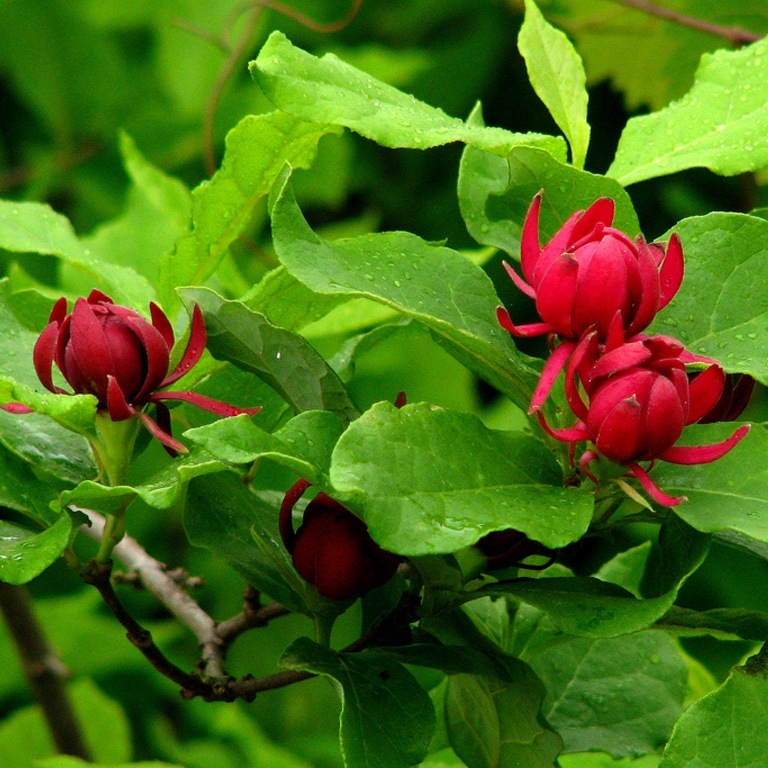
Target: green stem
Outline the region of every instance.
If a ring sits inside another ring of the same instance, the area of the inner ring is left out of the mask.
[[[141,423],[138,418],[132,418],[121,421],[113,421],[107,412],[98,412],[96,418],[96,436],[90,439],[90,444],[98,465],[102,483],[109,486],[117,486],[125,484],[131,462],[135,443]]]
[[[105,518],[105,526],[99,550],[95,558],[96,562],[103,564],[107,564],[111,559],[113,550],[122,539],[125,533],[124,508],[118,515],[107,514]]]
[[[330,615],[319,614],[314,617],[315,638],[317,643],[326,647],[330,647],[332,630],[334,624],[338,614]]]

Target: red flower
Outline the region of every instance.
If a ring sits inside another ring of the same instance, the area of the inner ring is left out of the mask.
[[[669,337],[643,337],[604,351],[593,332],[585,337],[572,355],[566,374],[566,394],[570,407],[580,420],[573,428],[553,430],[540,415],[540,421],[549,434],[573,445],[580,441],[591,441],[594,447],[583,454],[579,462],[585,473],[594,479],[587,465],[599,455],[626,466],[654,500],[669,507],[684,501],[661,492],[638,462],[660,459],[679,464],[707,463],[722,457],[744,437],[750,428],[746,425],[737,429],[731,437],[720,443],[702,446],[675,446],[685,426],[697,422],[708,414],[722,396],[725,380],[723,369],[714,361],[700,373],[689,379],[685,369],[686,362],[701,361],[686,351],[681,343]],[[590,401],[585,403],[579,391],[579,382]]]
[[[505,308],[497,308],[497,318],[501,326],[515,336],[531,336],[549,333],[553,347],[556,337],[560,342],[547,360],[531,402],[530,413],[539,410],[555,380],[585,333],[595,332],[600,341],[620,335],[622,340],[636,335],[648,326],[658,311],[667,305],[680,286],[683,275],[683,255],[679,238],[674,234],[666,247],[659,244],[647,244],[640,235],[634,240],[612,226],[615,204],[610,198],[599,198],[588,210],[575,212],[542,249],[539,240],[539,218],[542,196],[538,193],[529,208],[524,222],[521,241],[521,264],[524,280],[506,263],[505,268],[517,287],[535,301],[542,322],[516,326]]]
[[[307,504],[301,526],[294,532],[291,518],[293,507],[309,485],[307,480],[299,480],[286,494],[280,509],[280,530],[283,541],[292,558],[294,566],[300,575],[324,596],[337,601],[355,598],[388,581],[394,574],[398,565],[398,557],[384,550],[373,541],[364,522],[325,493],[320,493]]]
[[[185,451],[185,447],[170,435],[170,414],[164,400],[184,400],[222,416],[256,413],[260,408],[240,408],[190,392],[161,391],[178,380],[198,362],[205,348],[206,332],[200,308],[194,307],[188,344],[177,366],[169,374],[170,354],[175,341],[170,321],[156,304],[150,304],[151,323],[133,310],[116,304],[101,291],[93,290],[87,299],[78,297],[71,314],[67,314],[67,301],[62,296],[53,307],[48,324],[37,340],[33,354],[34,367],[41,382],[51,393],[66,394],[66,390],[54,385],[52,373],[54,361],[75,394],[93,394],[98,400],[98,410],[107,412],[113,421],[121,421],[136,415],[170,452]],[[158,422],[153,421],[142,409],[149,403],[156,403]]]
[[[507,264],[506,269],[516,286],[535,301],[538,312],[543,322],[516,327],[505,309],[501,308],[497,312],[500,324],[513,335],[526,336],[554,333],[563,339],[578,341],[585,332],[595,330],[602,341],[606,338],[617,314],[627,337],[645,330],[659,310],[666,306],[679,288],[683,274],[683,256],[679,238],[674,234],[666,247],[659,244],[647,244],[640,235],[634,240],[612,226],[615,204],[610,198],[599,198],[588,210],[575,212],[542,249],[539,240],[539,218],[542,196],[538,193],[530,206],[524,222],[521,241],[521,265],[525,281]]]

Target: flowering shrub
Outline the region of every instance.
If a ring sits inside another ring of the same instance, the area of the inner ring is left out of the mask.
[[[692,2],[671,15],[651,4],[612,3],[610,15],[573,0],[513,3],[349,3],[360,26],[311,21],[287,5],[224,2],[194,16],[147,3],[5,3],[0,27],[3,109],[0,126],[0,375],[0,611],[9,630],[0,640],[3,761],[19,766],[122,765],[321,765],[328,768],[536,768],[640,765],[657,768],[761,766],[768,746],[754,716],[768,708],[768,601],[758,589],[768,549],[768,443],[765,395],[768,373],[765,84],[768,80],[768,43],[733,25],[761,25],[759,12],[727,6],[728,27],[717,27],[715,4],[682,34]],[[621,114],[591,142],[588,115],[602,118],[616,103],[588,104],[588,84],[607,74],[642,115]],[[333,54],[314,56],[267,27],[283,12],[314,28],[301,39]],[[482,84],[495,123],[513,102],[518,132],[486,124],[476,101]],[[536,97],[549,109],[562,136],[533,132]],[[687,64],[726,37],[734,46],[706,56],[696,74]],[[26,670],[43,718],[27,713]],[[249,79],[240,63],[261,36]],[[349,57],[382,74],[387,83],[345,62]],[[417,99],[427,86],[443,110]],[[519,62],[509,51],[519,26]],[[325,19],[337,4],[314,4]],[[527,72],[533,89],[513,87]],[[713,210],[723,199],[740,212]]]

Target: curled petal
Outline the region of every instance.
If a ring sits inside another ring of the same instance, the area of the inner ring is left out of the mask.
[[[61,297],[54,305],[49,316],[49,323],[54,323],[58,324],[62,323],[67,314],[67,301],[65,297]]]
[[[507,262],[503,262],[503,265],[507,273],[515,285],[519,290],[530,298],[535,299],[536,297],[536,292],[529,284],[525,282]]]
[[[142,318],[138,316],[126,316],[125,321],[127,326],[131,328],[139,339],[144,350],[146,366],[146,374],[142,386],[131,398],[132,402],[138,406],[142,405],[150,393],[161,386],[168,372],[169,362],[169,349],[161,332],[154,326],[149,324]]]
[[[573,307],[578,285],[579,263],[569,254],[563,253],[554,259],[537,286],[537,296],[536,303],[537,309],[542,319],[550,324],[559,335],[568,338],[574,338],[574,330],[572,326]]]
[[[114,305],[113,300],[108,296],[99,290],[97,289],[92,289],[92,290],[87,298],[87,303],[92,304],[103,304]]]
[[[530,337],[540,335],[551,332],[553,329],[550,323],[535,323],[517,326],[513,322],[507,310],[500,306],[497,310],[497,319],[502,328],[503,328],[513,335],[519,337]]]
[[[187,453],[188,449],[182,443],[177,440],[168,432],[161,428],[159,424],[152,419],[149,415],[142,411],[136,411],[136,414],[150,433],[161,442],[166,449],[170,449],[176,453]]]
[[[203,316],[199,306],[195,305],[193,312],[188,343],[181,359],[172,373],[161,382],[160,387],[166,387],[179,379],[191,369],[199,360],[203,353],[206,343],[206,331]]]
[[[173,391],[169,392],[156,392],[147,399],[151,402],[158,402],[168,400],[175,400],[187,402],[203,409],[221,416],[227,417],[245,414],[249,415],[253,415],[261,410],[261,406],[249,408],[243,408],[231,405],[221,401],[201,395],[197,393],[181,391]]]
[[[711,365],[692,379],[689,386],[690,400],[689,414],[686,424],[696,423],[713,409],[722,395],[726,380],[724,370],[718,365]]]
[[[679,236],[674,232],[667,245],[665,256],[659,273],[660,285],[660,292],[659,309],[663,309],[671,300],[679,289],[683,278],[684,268],[683,250]]]
[[[547,422],[540,410],[536,414],[539,422],[544,430],[551,436],[563,442],[573,443],[588,440],[590,436],[585,424],[580,422],[569,428],[560,429],[551,427]]]
[[[742,440],[750,430],[751,425],[742,425],[727,439],[718,443],[700,446],[673,446],[661,454],[659,458],[671,463],[687,465],[710,463],[724,456]]]
[[[107,407],[110,417],[113,421],[120,421],[128,419],[135,413],[135,409],[129,405],[121,388],[115,377],[110,375],[108,376],[107,399]]]
[[[548,358],[543,368],[532,398],[528,413],[531,414],[539,410],[542,406],[559,374],[563,369],[570,355],[573,351],[576,345],[572,342],[568,341],[563,341]],[[579,412],[575,415],[580,416]]]
[[[637,256],[637,266],[640,280],[639,297],[639,302],[634,311],[634,315],[628,329],[629,333],[636,333],[645,329],[652,321],[659,308],[661,291],[660,284],[660,278],[657,265],[653,256],[652,247],[648,246],[640,235],[637,242],[636,252]]]
[[[521,265],[523,273],[529,282],[533,282],[535,268],[540,256],[541,247],[539,237],[539,217],[542,195],[540,191],[532,201],[526,214],[521,235]],[[516,276],[510,275],[517,286]]]
[[[173,347],[175,340],[173,330],[169,320],[160,307],[155,302],[150,302],[150,310],[152,325],[159,331],[166,343],[169,350]]]
[[[635,477],[643,488],[653,500],[663,506],[671,507],[676,506],[688,499],[684,496],[678,497],[674,497],[662,491],[654,482],[645,470],[636,463],[633,462],[629,464],[629,474]]]
[[[287,552],[292,553],[295,544],[296,536],[292,520],[292,514],[293,508],[299,499],[311,484],[308,480],[302,478],[295,483],[287,492],[281,504],[279,516],[279,531]]]
[[[54,385],[52,378],[52,368],[59,332],[59,322],[53,321],[45,328],[36,341],[33,351],[33,364],[38,377],[45,388],[54,393],[64,393],[62,389]],[[66,301],[64,306],[66,310]]]

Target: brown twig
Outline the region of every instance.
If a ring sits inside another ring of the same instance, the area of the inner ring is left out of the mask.
[[[756,34],[738,27],[727,27],[710,22],[669,9],[644,0],[612,0],[614,2],[687,27],[709,34],[724,38],[736,47],[759,40],[762,36]]]
[[[25,587],[15,586],[0,582],[0,609],[21,659],[24,672],[34,696],[41,709],[54,742],[59,752],[90,761],[90,751],[86,743],[67,689],[68,672],[49,644],[41,627],[34,614],[31,598]]]

